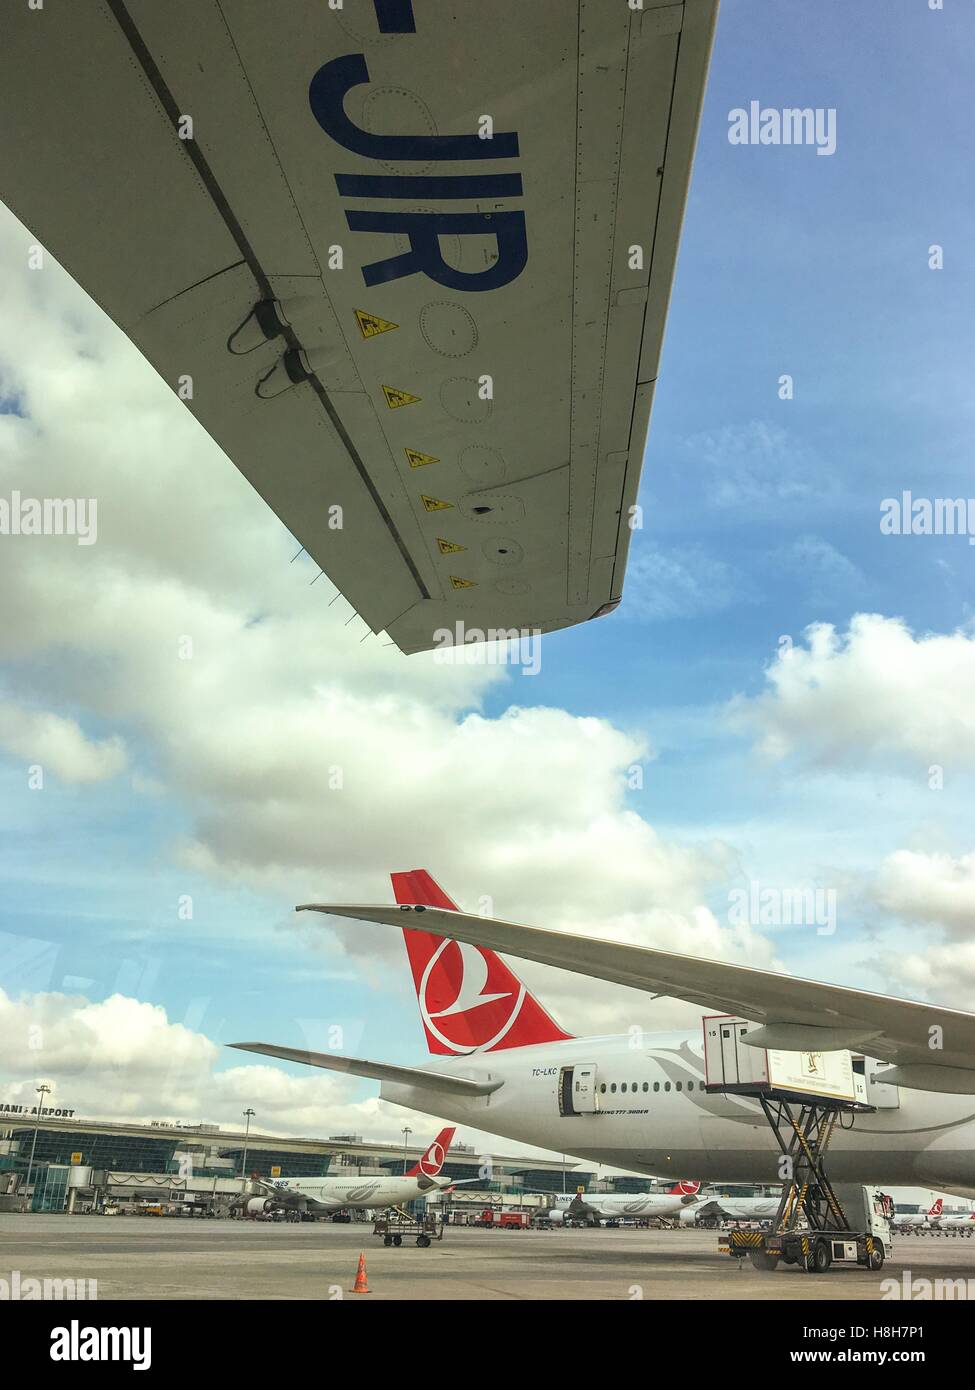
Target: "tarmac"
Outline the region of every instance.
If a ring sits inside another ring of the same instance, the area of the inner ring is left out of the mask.
[[[0,1213],[0,1280],[37,1278],[97,1280],[97,1299],[196,1300],[244,1299],[340,1300],[351,1296],[360,1251],[365,1252],[370,1293],[356,1300],[657,1300],[776,1299],[781,1300],[884,1299],[925,1296],[923,1280],[961,1280],[940,1297],[975,1299],[975,1238],[899,1237],[883,1271],[838,1267],[819,1277],[788,1267],[762,1273],[717,1253],[717,1232],[696,1230],[590,1229],[509,1232],[447,1226],[443,1240],[424,1250],[407,1240],[398,1248],[385,1248],[368,1222],[345,1225],[322,1222],[299,1224],[139,1216],[113,1217]]]

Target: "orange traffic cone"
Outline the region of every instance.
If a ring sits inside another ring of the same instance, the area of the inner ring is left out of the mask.
[[[366,1268],[364,1253],[360,1252],[357,1272],[352,1292],[359,1294],[370,1292],[367,1281]]]

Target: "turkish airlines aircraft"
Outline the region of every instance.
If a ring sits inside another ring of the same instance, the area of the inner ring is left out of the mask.
[[[122,329],[368,625],[406,652],[563,628],[609,613],[620,601],[717,10],[717,0],[340,0],[76,0],[56,6],[55,23],[24,0],[4,6],[0,69],[0,198]]]
[[[877,1110],[856,1116],[851,1128],[836,1127],[829,1153],[830,1175],[839,1182],[921,1185],[975,1196],[975,1015],[725,963],[512,924],[461,913],[423,869],[391,875],[398,907],[309,905],[309,910],[403,928],[430,1060],[424,1067],[404,1067],[262,1043],[234,1044],[242,1049],[380,1080],[383,1099],[504,1137],[624,1169],[677,1178],[686,1173],[719,1182],[778,1182],[779,1148],[756,1099],[706,1091],[700,1032],[575,1038],[561,1028],[496,951],[696,1003],[706,1010],[735,1013],[762,1026],[747,1036],[759,1046],[797,1050],[869,1049],[869,1055],[895,1064],[881,1073]],[[944,1051],[930,1050],[931,1028],[940,1028]],[[875,1062],[866,1059],[867,1079],[873,1084]]]
[[[893,1219],[894,1227],[910,1227],[927,1230],[942,1223],[943,1198],[938,1197],[926,1215],[922,1217],[920,1213],[910,1213],[896,1214]],[[948,1221],[952,1218],[944,1218]]]
[[[946,1229],[950,1228],[954,1232],[975,1233],[975,1211],[971,1213],[942,1215],[937,1225]]]
[[[445,1191],[455,1185],[455,1180],[438,1178],[455,1132],[455,1127],[444,1128],[413,1167],[400,1177],[349,1177],[329,1176],[270,1180],[261,1184],[268,1195],[264,1198],[252,1198],[245,1208],[253,1216],[275,1205],[322,1214],[345,1209],[367,1209],[399,1206],[435,1191]]]
[[[553,1207],[549,1212],[549,1220],[557,1224],[562,1220],[587,1220],[598,1224],[602,1220],[665,1218],[676,1215],[696,1201],[700,1186],[699,1182],[677,1182],[668,1192],[659,1193],[611,1194],[581,1193],[557,1196]]]
[[[709,1218],[754,1221],[768,1219],[776,1214],[780,1200],[778,1196],[770,1197],[749,1196],[737,1197],[718,1196],[705,1194],[692,1206],[682,1211],[680,1217],[681,1224],[694,1225]]]

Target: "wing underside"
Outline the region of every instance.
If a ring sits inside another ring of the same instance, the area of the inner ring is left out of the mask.
[[[6,19],[0,66],[0,197],[132,339],[374,632],[386,630],[404,652],[437,646],[462,623],[462,640],[511,631],[548,631],[590,618],[619,599],[689,176],[717,0],[533,3],[505,0],[275,0],[78,0],[49,12],[19,6]]]
[[[855,1048],[895,1066],[881,1075],[886,1082],[926,1090],[975,1094],[975,1014],[752,968],[504,922],[441,909],[389,906],[306,905],[307,910],[410,929],[410,914],[419,915],[416,928],[573,972],[684,1000],[709,1012],[734,1014],[763,1026],[751,1036],[759,1045],[797,1050]]]

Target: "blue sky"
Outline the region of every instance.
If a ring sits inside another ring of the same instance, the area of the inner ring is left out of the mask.
[[[175,748],[185,710],[175,684],[150,702],[155,673],[112,642],[106,569],[89,631],[81,570],[26,584],[0,687],[20,712],[7,730],[0,769],[3,896],[0,985],[10,997],[53,990],[99,1003],[116,993],[164,1009],[168,1020],[218,1043],[244,1037],[313,1042],[328,1023],[342,1022],[349,1052],[397,1061],[419,1058],[422,1039],[399,945],[365,933],[347,956],[316,925],[296,932],[289,907],[309,895],[386,897],[386,870],[426,864],[462,902],[492,892],[498,915],[614,933],[637,912],[633,873],[613,856],[631,814],[649,859],[662,842],[660,875],[645,879],[647,920],[633,929],[645,943],[702,950],[726,924],[729,889],[747,882],[833,886],[842,903],[837,934],[772,929],[739,949],[739,958],[907,994],[953,986],[975,1003],[975,973],[956,907],[971,891],[972,738],[964,710],[943,704],[947,673],[963,697],[971,676],[971,572],[975,554],[963,537],[881,537],[880,500],[890,495],[966,496],[971,489],[973,137],[964,119],[975,17],[957,0],[932,13],[924,0],[861,3],[725,0],[719,26],[641,491],[647,525],[634,536],[625,602],[614,616],[545,640],[541,675],[456,683],[444,718],[450,744],[471,710],[501,722],[512,705],[564,714],[532,728],[557,762],[592,715],[603,721],[588,825],[584,793],[564,828],[567,862],[587,882],[586,916],[563,900],[574,882],[543,846],[566,798],[554,777],[550,814],[539,797],[536,857],[522,876],[513,823],[522,768],[503,738],[468,790],[484,814],[458,821],[436,784],[452,768],[418,767],[416,794],[390,788],[382,766],[361,804],[358,841],[326,802],[288,804],[301,767],[236,727],[235,704],[249,680],[231,673],[259,638],[221,629],[222,696],[199,715],[198,754]],[[340,719],[384,720],[403,750],[436,699],[418,675],[410,706],[383,707],[382,684],[402,682],[402,666],[365,665],[336,616],[287,565],[292,543],[239,480],[220,474],[221,499],[256,541],[258,560],[229,579],[207,569],[206,514],[187,522],[173,579],[206,615],[270,613],[269,628],[300,622],[325,667],[351,669]],[[184,447],[224,466],[89,304],[62,283],[30,304],[38,320],[26,345],[8,331],[0,344],[3,487],[17,486],[25,463],[79,477],[72,440],[35,418],[38,367],[58,323],[76,323],[100,345],[94,362],[131,372],[134,414],[116,392],[88,409],[97,429],[150,449],[148,419],[167,459]],[[103,764],[122,739],[125,774],[50,776],[42,793],[25,793],[24,709],[69,721]],[[837,152],[729,144],[728,113],[755,100],[766,106],[836,107]],[[165,561],[121,539],[121,519],[138,495],[122,458],[105,506],[105,566],[149,586],[165,575]],[[832,623],[840,642],[830,659],[810,661],[801,693],[770,681],[783,634],[806,651],[805,629]],[[551,988],[576,1025],[613,1023],[613,996],[563,979]],[[374,1087],[305,1094],[301,1123],[343,1123]],[[273,826],[300,825],[304,849],[252,864],[262,815]],[[632,760],[624,741],[653,750],[642,791],[607,791]],[[5,231],[4,295],[24,304],[17,226]],[[262,731],[285,698],[325,677],[304,660],[285,696],[269,688]],[[396,840],[376,837],[368,806],[401,798]],[[901,645],[884,626],[847,638],[856,613],[903,621]],[[75,600],[79,617],[69,634],[50,615]],[[274,793],[242,785],[264,765],[273,773]],[[945,763],[945,790],[932,793],[926,769]],[[399,1121],[361,1110],[360,1121],[395,1130]],[[23,1082],[21,1061],[5,1068],[11,1096]],[[928,269],[930,245],[944,246],[944,270]],[[781,374],[794,377],[794,400],[778,399]],[[889,653],[890,669],[870,655],[874,639]],[[923,640],[960,632],[950,650]],[[176,913],[185,894],[194,900],[191,922]],[[134,1085],[129,1108],[144,1108],[145,1089]],[[636,1005],[620,994],[620,1028]],[[773,734],[786,751],[761,753]],[[190,1087],[186,1105],[207,1105]]]

